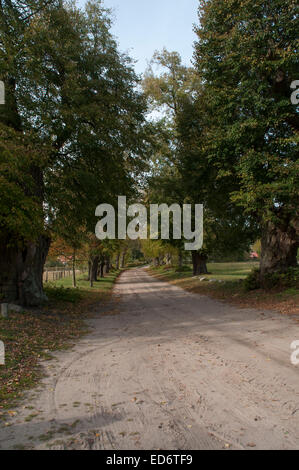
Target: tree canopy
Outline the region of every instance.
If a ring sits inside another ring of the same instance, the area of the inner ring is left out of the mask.
[[[1,280],[2,289],[9,291],[7,295],[17,298],[21,295],[16,288],[17,278],[22,278],[23,290],[27,282],[31,299],[23,292],[23,301],[36,302],[42,295],[40,276],[41,267],[37,276],[32,273],[32,260],[28,261],[30,267],[26,266],[27,243],[36,252],[44,240],[44,258],[47,252],[51,232],[65,234],[74,239],[78,230],[94,231],[95,221],[95,209],[99,203],[109,200],[113,203],[119,194],[134,194],[136,176],[144,167],[146,148],[145,100],[138,88],[138,80],[129,57],[119,52],[115,41],[109,31],[111,24],[109,13],[99,1],[87,2],[84,10],[80,10],[73,4],[65,4],[59,1],[27,3],[26,9],[21,2],[3,1],[1,5],[1,45],[0,69],[6,91],[6,103],[1,109],[0,120],[2,140],[1,145],[1,197],[0,216],[3,271],[7,271],[6,263],[17,265],[16,258],[24,260],[14,274],[14,280]]]

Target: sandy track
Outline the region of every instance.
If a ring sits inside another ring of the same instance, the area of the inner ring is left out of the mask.
[[[115,302],[109,315],[100,315],[91,322],[94,330],[70,351],[57,353],[55,362],[46,363],[48,376],[40,387],[28,396],[27,405],[35,409],[20,408],[8,427],[0,426],[0,449],[23,447],[61,449],[169,449],[173,450],[196,449],[299,449],[299,368],[290,363],[290,344],[299,338],[298,320],[284,317],[273,313],[239,309],[196,294],[190,294],[176,287],[152,278],[142,268],[125,272],[120,278],[115,288]]]

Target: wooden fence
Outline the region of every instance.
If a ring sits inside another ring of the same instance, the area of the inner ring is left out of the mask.
[[[72,277],[73,274],[71,269],[68,267],[62,268],[64,267],[58,267],[56,268],[45,268],[43,275],[43,282],[48,283],[46,282],[51,282],[63,279],[64,278]],[[87,271],[85,270],[76,270],[76,276],[77,276]]]

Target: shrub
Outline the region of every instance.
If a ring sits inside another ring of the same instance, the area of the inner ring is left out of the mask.
[[[260,270],[261,269],[257,268],[250,273],[244,281],[243,286],[246,291],[255,290],[259,288],[260,288]]]
[[[78,290],[74,288],[66,288],[62,286],[61,287],[51,286],[49,285],[44,288],[44,290],[46,294],[50,301],[51,300],[60,301],[72,303],[76,303],[81,300],[82,296],[79,290]]]
[[[179,267],[181,266],[176,267],[175,272],[179,272],[177,273],[181,272],[183,273],[186,272],[190,272],[191,270],[191,268],[189,266],[185,265],[186,266],[183,266]]]
[[[299,283],[299,269],[298,267],[290,268],[284,273],[274,273],[266,275],[263,284],[266,289],[271,289],[272,287],[287,288],[298,287]]]
[[[263,288],[267,289],[276,288],[290,288],[299,286],[299,267],[294,267],[289,269],[284,273],[275,272],[273,273],[267,274],[263,280]],[[260,270],[255,268],[250,274],[244,281],[244,286],[246,290],[253,290],[257,289],[261,287],[260,274]]]

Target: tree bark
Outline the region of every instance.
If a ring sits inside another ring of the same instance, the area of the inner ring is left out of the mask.
[[[0,241],[0,296],[11,302],[17,303],[23,306],[37,306],[47,299],[43,291],[43,274],[44,266],[50,245],[50,238],[42,234],[34,241],[20,243],[20,245],[15,247],[10,245],[10,234],[8,230],[4,236]],[[13,129],[21,135],[23,131],[22,119],[19,110],[16,96],[17,80],[15,76],[12,76],[8,68],[6,73],[5,80],[6,90],[4,112],[1,112],[0,121]],[[26,195],[39,201],[42,213],[44,198],[44,179],[42,167],[33,161],[29,167],[25,166],[24,170],[32,179],[33,184],[28,184],[24,187],[21,186]],[[7,39],[13,34],[6,26]]]
[[[181,268],[183,265],[183,255],[181,250],[180,249],[178,256],[178,266]]]
[[[196,276],[202,274],[208,274],[207,263],[207,256],[205,255],[203,255],[195,251],[193,251],[192,254],[193,274],[193,276]]]
[[[125,262],[126,252],[125,250],[122,254],[121,259],[121,268],[124,268],[125,266]]]
[[[172,264],[172,256],[171,254],[167,254],[166,257],[166,265],[168,265],[168,266]]]
[[[73,252],[72,267],[72,273],[73,283],[73,287],[75,288],[77,287],[76,278],[76,252],[75,248]]]
[[[5,301],[14,303],[29,307],[33,306],[37,306],[47,299],[43,291],[43,272],[44,266],[50,245],[50,239],[45,236],[41,236],[34,242],[30,242],[20,247],[9,247],[7,241],[1,241],[0,246],[0,293]]]
[[[120,258],[120,253],[117,253],[116,260],[116,270],[119,270]]]
[[[101,279],[102,278],[104,278],[104,273],[105,261],[103,260],[101,260],[99,267],[99,271]]]
[[[91,287],[93,284],[93,282],[97,282],[98,267],[99,261],[99,257],[97,256],[93,258],[92,258],[91,262],[90,277]]]
[[[297,254],[299,246],[299,218],[294,219],[285,221],[285,222],[278,226],[271,222],[267,223],[264,228],[262,238],[261,267],[261,281],[263,284],[263,280],[267,274],[278,272],[282,273],[287,271],[288,268],[297,266]]]
[[[87,280],[90,281],[91,279],[91,270],[92,264],[90,259],[88,262],[88,276]]]
[[[107,258],[106,261],[106,274],[109,274],[110,272],[110,258]]]

